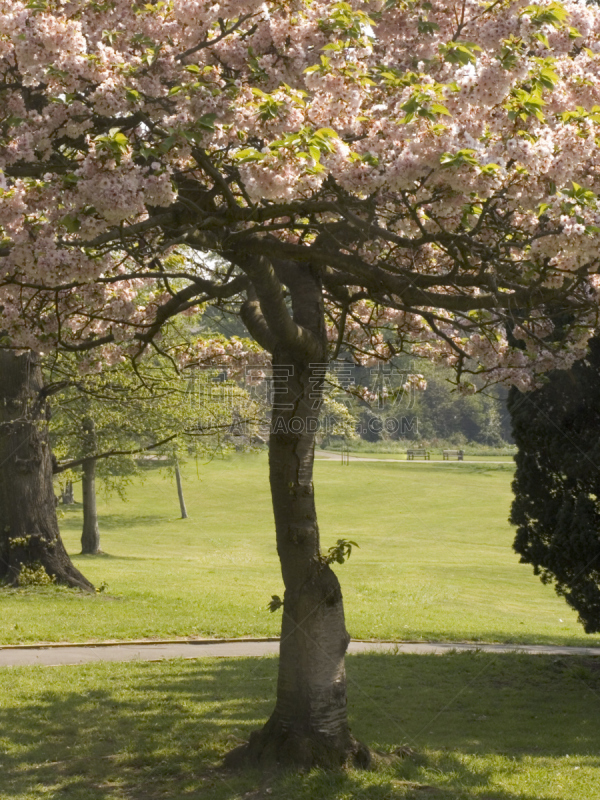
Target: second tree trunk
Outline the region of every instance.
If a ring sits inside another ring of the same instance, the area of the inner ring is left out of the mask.
[[[175,462],[175,472],[177,489],[179,502],[180,506],[181,518],[186,519],[188,518],[183,491],[181,474],[178,460],[176,457]]]
[[[101,553],[100,542],[100,535],[97,512],[96,499],[96,488],[95,484],[96,472],[96,459],[89,459],[84,462],[82,469],[83,516],[83,527],[81,540],[82,550],[82,554],[96,554]]]
[[[32,352],[18,353],[8,350],[0,350],[0,580],[15,586],[42,581],[46,574],[58,582],[92,591],[92,585],[74,566],[65,550],[59,533],[53,484],[52,459],[47,434],[47,409],[44,395],[41,370],[38,357]]]

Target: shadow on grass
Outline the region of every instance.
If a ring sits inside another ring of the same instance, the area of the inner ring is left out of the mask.
[[[99,517],[99,523],[101,531],[118,530],[145,527],[151,527],[161,523],[171,522],[177,519],[176,516],[145,514],[137,514],[133,517],[125,513],[123,514],[101,514]],[[60,520],[62,525],[66,522],[70,523],[69,527],[76,522],[80,525],[80,521],[73,518]],[[175,507],[172,514],[176,514]],[[153,534],[157,533],[154,529]]]
[[[286,800],[364,800],[425,797],[500,800],[544,800],[592,795],[564,784],[564,794],[558,794],[550,786],[552,765],[567,754],[583,760],[597,782],[600,776],[600,733],[596,724],[600,707],[600,670],[592,660],[554,660],[542,657],[459,654],[447,656],[401,656],[362,654],[348,658],[350,707],[354,733],[375,748],[388,752],[409,745],[408,755],[394,765],[372,772],[311,773],[303,775],[262,776],[257,773],[231,774],[218,770],[222,756],[262,724],[271,709],[276,683],[276,659],[229,659],[93,665],[59,668],[25,668],[0,671],[0,797],[90,800],[177,798],[228,800],[241,797]],[[547,791],[531,790],[523,776],[544,769]]]
[[[105,552],[100,552],[102,553],[88,554],[78,553],[69,555],[73,562],[91,560],[106,560],[129,561],[144,561],[148,559],[143,556],[134,556],[116,555]]]

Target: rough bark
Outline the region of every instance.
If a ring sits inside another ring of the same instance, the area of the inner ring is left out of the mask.
[[[82,467],[83,514],[83,525],[81,541],[82,549],[82,554],[97,554],[102,552],[100,546],[100,535],[97,512],[96,499],[96,487],[95,483],[96,471],[96,459],[91,458],[85,461]]]
[[[175,459],[175,470],[176,482],[182,520],[188,518],[183,491],[181,475],[178,461],[179,460]]]
[[[322,343],[322,354],[319,364],[283,348],[276,348],[273,357],[275,392],[269,447],[270,482],[279,555],[285,588],[276,704],[273,713],[263,729],[252,734],[249,742],[228,755],[225,765],[236,766],[245,763],[264,765],[278,764],[306,769],[317,766],[334,769],[349,763],[366,767],[370,762],[370,750],[353,738],[348,725],[344,658],[350,638],[346,629],[340,583],[321,553],[313,484],[314,447],[321,401],[326,353],[320,286],[314,284],[294,288],[294,320],[311,329]]]
[[[73,565],[63,545],[59,532],[53,488],[52,460],[47,433],[48,410],[43,391],[42,374],[37,356],[30,352],[20,354],[7,350],[0,350],[0,580],[14,586],[24,582],[22,571],[23,567],[36,571],[41,567],[58,582],[91,591],[94,587]]]

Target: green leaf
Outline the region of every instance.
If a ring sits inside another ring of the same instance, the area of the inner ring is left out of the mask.
[[[431,111],[439,115],[439,114],[443,115],[452,116],[446,107],[438,103],[432,103],[430,107]]]
[[[60,220],[61,223],[66,230],[70,233],[74,233],[78,231],[81,226],[81,222],[76,215],[68,214]]]
[[[237,152],[234,156],[235,159],[241,163],[245,163],[255,161],[264,160],[264,154],[260,152],[253,148],[248,148]]]
[[[558,81],[558,74],[551,69],[546,68],[541,70],[539,77],[540,82],[547,88],[551,89],[555,86]]]
[[[428,35],[432,34],[440,29],[440,27],[437,23],[426,20],[419,20],[418,25],[418,32],[424,35]]]
[[[445,60],[451,63],[463,66],[468,64],[477,62],[475,53],[483,49],[476,44],[471,42],[452,42],[448,44],[440,46],[440,51],[444,56]]]
[[[71,173],[67,173],[63,175],[62,174],[61,178],[63,185],[68,188],[75,186],[79,181],[81,177]]]
[[[540,32],[538,32],[533,34],[533,38],[534,38],[540,42],[548,49],[550,49],[550,44],[548,39],[546,35]]]
[[[126,151],[129,146],[129,141],[126,135],[117,128],[112,128],[107,135],[98,136],[95,140],[99,151],[103,151],[109,153],[119,164],[122,154]]]
[[[203,115],[197,121],[197,125],[204,130],[213,131],[215,130],[215,122],[217,115],[216,113],[208,113]]]
[[[31,10],[35,12],[40,12],[47,11],[49,7],[48,0],[31,0],[26,4],[26,8]]]
[[[320,128],[315,132],[315,136],[321,136],[331,138],[339,138],[337,132],[331,128]]]
[[[550,25],[554,27],[559,27],[568,18],[568,12],[559,2],[554,2],[548,5],[530,5],[523,9],[520,14],[521,16],[526,15],[530,16],[533,25],[540,27],[544,25]]]
[[[489,163],[484,165],[480,165],[480,170],[482,174],[494,174],[500,170],[500,166],[495,163]]]
[[[476,151],[469,148],[465,148],[454,154],[447,152],[443,153],[440,157],[440,163],[443,168],[459,167],[464,165],[475,166],[479,166],[479,162],[473,155]]]
[[[329,548],[327,553],[321,556],[322,561],[327,564],[338,563],[342,564],[350,557],[353,547],[360,549],[358,544],[354,541],[342,539],[338,539],[336,545]]]
[[[151,157],[155,159],[159,156],[158,152],[153,148],[144,143],[144,144],[140,145],[139,149],[139,153],[141,157],[146,159]]]
[[[12,114],[5,118],[3,122],[5,126],[12,127],[16,127],[20,125],[24,122],[25,119]]]
[[[114,43],[120,34],[120,32],[116,30],[103,30],[102,35],[102,39],[106,40],[110,45],[114,44]]]
[[[409,114],[413,114],[417,111],[420,106],[419,102],[414,95],[400,107]]]
[[[174,135],[170,135],[163,140],[159,143],[158,148],[161,153],[167,153],[175,144],[178,138]]]

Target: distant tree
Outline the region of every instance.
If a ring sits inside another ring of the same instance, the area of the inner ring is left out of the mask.
[[[449,380],[454,377],[450,370],[438,369],[428,369],[426,365],[421,368],[426,376],[427,386],[426,390],[415,394],[415,399],[411,410],[418,418],[419,435],[423,438],[449,440],[460,437],[465,441],[494,446],[499,446],[510,439],[510,430],[505,421],[508,417],[502,387],[491,387],[485,393],[461,394]]]
[[[72,354],[58,353],[46,360],[45,378],[48,386],[56,388],[50,425],[50,437],[55,457],[54,473],[81,476],[83,500],[82,554],[100,553],[100,534],[96,505],[96,478],[100,478],[109,488],[123,494],[125,480],[138,473],[139,455],[152,453],[167,460],[175,474],[182,517],[186,517],[179,460],[221,447],[234,418],[248,420],[256,412],[245,391],[230,382],[213,385],[210,370],[179,373],[161,359],[146,362],[135,372],[129,360],[98,373],[79,375],[80,358]]]
[[[326,447],[336,442],[347,441],[356,438],[357,419],[355,415],[345,402],[343,392],[336,390],[324,398],[319,419],[320,429],[319,444]]]
[[[554,371],[548,374],[547,383],[540,389],[525,394],[513,387],[508,394],[515,441],[518,447],[511,521],[517,528],[514,547],[523,562],[531,564],[544,583],[554,582],[557,592],[576,610],[587,633],[600,632],[600,336],[590,339],[590,353],[567,371]]]
[[[510,421],[506,406],[506,388],[502,386],[487,387],[485,393],[464,394],[457,390],[455,373],[452,369],[407,357],[399,356],[383,368],[344,365],[351,382],[344,393],[338,391],[338,396],[346,406],[350,415],[356,419],[356,430],[362,439],[371,442],[386,440],[409,439],[455,441],[459,443],[472,442],[492,446],[501,446],[511,440]]]

